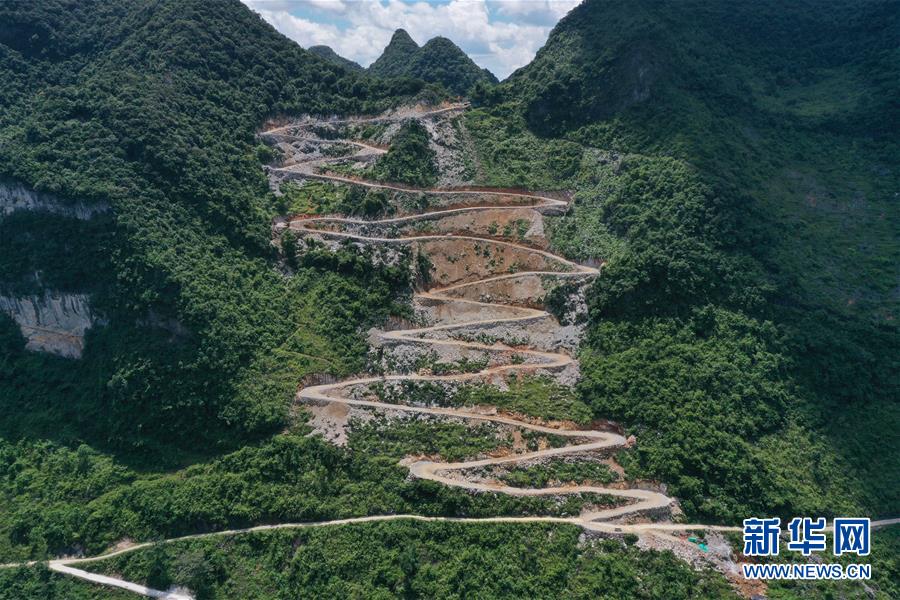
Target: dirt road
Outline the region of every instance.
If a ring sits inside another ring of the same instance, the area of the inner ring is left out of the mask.
[[[471,518],[383,515],[307,523],[286,523],[193,535],[137,545],[93,557],[49,561],[50,570],[87,581],[126,590],[148,597],[181,600],[191,597],[182,592],[157,590],[116,578],[91,573],[76,567],[160,544],[278,529],[295,529],[400,520],[431,522],[498,523],[554,523],[576,525],[590,531],[613,534],[659,535],[676,540],[668,533],[691,530],[740,531],[739,527],[657,521],[633,522],[634,518],[666,515],[674,500],[659,492],[646,489],[583,485],[535,488],[512,487],[488,480],[465,479],[462,474],[487,467],[528,463],[547,458],[571,457],[623,447],[627,440],[617,433],[534,423],[503,414],[482,414],[473,409],[383,402],[373,394],[350,393],[372,385],[403,381],[456,384],[494,380],[517,373],[558,372],[574,366],[575,359],[566,352],[517,345],[514,351],[523,361],[495,364],[477,372],[442,375],[396,374],[351,379],[331,384],[305,387],[297,393],[299,401],[309,403],[337,403],[342,405],[422,414],[478,422],[487,422],[546,435],[569,437],[573,444],[504,456],[457,462],[417,460],[405,464],[412,476],[471,491],[521,496],[561,496],[575,494],[604,494],[628,501],[612,508],[588,509],[576,517],[539,516]],[[459,297],[461,290],[478,297],[495,284],[528,277],[559,280],[597,277],[600,271],[525,244],[489,237],[443,233],[424,235],[368,236],[339,230],[344,226],[392,226],[488,211],[521,210],[523,205],[509,202],[510,198],[528,200],[527,207],[535,211],[535,220],[545,213],[565,210],[567,202],[544,195],[497,190],[419,189],[319,173],[318,168],[332,159],[319,158],[280,169],[300,176],[375,188],[440,195],[465,193],[477,195],[481,201],[476,206],[454,207],[374,221],[336,217],[295,218],[281,223],[304,236],[339,239],[372,245],[408,244],[434,251],[450,247],[489,247],[543,268],[502,272],[500,262],[496,272],[484,268],[485,258],[476,252],[465,254],[460,280],[416,294],[416,301],[447,309],[435,311],[443,315],[433,326],[381,332],[382,343],[503,355],[514,350],[502,343],[487,344],[461,339],[461,331],[502,325],[527,330],[533,323],[555,321],[549,313],[539,308]],[[316,144],[344,143],[364,154],[380,153],[384,150],[355,140],[324,140],[290,135],[291,124],[266,132],[279,138]],[[419,111],[416,116],[429,116],[461,110],[465,105],[455,105],[435,111]],[[367,119],[380,122],[409,117],[405,115]],[[874,527],[899,523],[899,518],[872,523]],[[365,119],[326,121],[326,123],[362,123]],[[0,568],[20,567],[35,563],[14,563]]]

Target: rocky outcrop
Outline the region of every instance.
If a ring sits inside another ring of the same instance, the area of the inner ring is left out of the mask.
[[[84,220],[90,219],[97,214],[109,211],[109,205],[104,203],[89,203],[81,201],[70,201],[61,199],[51,194],[39,192],[28,188],[20,183],[0,179],[0,217],[7,215],[19,210],[43,211]]]
[[[27,341],[26,348],[30,350],[46,352],[69,358],[79,358],[83,350],[85,333],[97,320],[91,313],[88,296],[84,294],[64,293],[47,290],[41,294],[25,296],[0,295],[0,311],[6,313],[16,322]],[[0,219],[18,211],[38,211],[81,220],[88,220],[111,209],[109,204],[63,199],[52,194],[35,191],[18,182],[0,179]]]
[[[90,310],[89,297],[83,294],[67,294],[47,292],[41,296],[37,295],[20,297],[0,296],[0,310],[6,313],[16,322],[27,341],[26,348],[33,351],[41,351],[69,358],[80,358],[83,350],[85,333],[97,320]]]

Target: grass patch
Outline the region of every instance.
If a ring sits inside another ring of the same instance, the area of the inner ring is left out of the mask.
[[[511,379],[508,390],[501,390],[495,386],[484,384],[468,386],[460,389],[453,399],[454,404],[465,406],[480,405],[492,405],[501,409],[517,412],[547,420],[571,420],[577,423],[588,423],[592,417],[591,409],[569,388],[556,383],[548,377],[522,377]]]
[[[606,484],[619,480],[619,476],[605,464],[596,462],[580,461],[575,462],[557,459],[543,464],[524,467],[514,467],[501,476],[501,480],[511,486],[539,488],[570,483],[582,484],[586,482]]]

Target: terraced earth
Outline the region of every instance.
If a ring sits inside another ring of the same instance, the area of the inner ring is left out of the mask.
[[[547,375],[571,382],[577,374],[577,361],[571,356],[573,331],[560,325],[541,305],[545,296],[561,282],[585,283],[600,274],[597,268],[577,264],[542,249],[547,246],[543,231],[543,215],[565,211],[568,202],[552,196],[506,190],[474,189],[421,189],[366,181],[328,173],[329,162],[364,161],[385,151],[381,148],[354,140],[331,138],[321,144],[353,144],[357,152],[337,158],[320,157],[315,153],[292,154],[287,145],[317,143],[305,126],[277,129],[276,138],[289,160],[277,170],[282,178],[309,178],[426,196],[429,209],[386,219],[368,220],[331,216],[294,218],[278,223],[277,230],[291,229],[305,239],[315,239],[319,243],[349,242],[380,247],[407,247],[412,255],[428,257],[430,286],[414,295],[414,305],[426,326],[377,333],[376,343],[388,357],[386,373],[301,389],[298,398],[306,404],[333,404],[408,412],[473,421],[490,422],[546,435],[562,436],[571,442],[565,446],[454,463],[418,459],[408,464],[411,475],[470,490],[524,496],[558,496],[570,494],[602,494],[626,499],[625,505],[584,512],[575,522],[588,526],[611,519],[650,513],[665,514],[673,501],[662,493],[650,490],[578,485],[538,488],[511,487],[492,481],[474,481],[461,475],[497,465],[532,464],[546,458],[609,452],[625,445],[627,439],[615,432],[552,426],[501,414],[485,414],[475,409],[385,401],[372,388],[406,388],[424,382],[451,395],[462,385],[477,383],[503,385],[506,378],[527,375]],[[465,362],[487,365],[478,371],[447,374],[396,373],[412,363],[409,356],[436,355],[443,364]],[[421,113],[418,118],[432,118],[465,108],[461,107]],[[518,342],[514,347],[499,341],[490,344],[470,340],[511,338]],[[347,122],[332,122],[332,128]]]

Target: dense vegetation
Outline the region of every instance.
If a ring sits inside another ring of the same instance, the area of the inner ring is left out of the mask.
[[[132,592],[119,591],[74,579],[68,576],[54,573],[44,565],[37,565],[33,567],[14,570],[0,570],[0,600],[135,600]]]
[[[404,30],[398,29],[380,57],[366,70],[369,74],[385,78],[406,76],[441,85],[449,91],[459,95],[465,95],[478,83],[497,83],[497,78],[487,70],[479,67],[457,46],[447,38],[437,37],[430,40],[420,48]]]
[[[114,283],[107,275],[112,272],[111,253],[115,243],[114,224],[109,215],[97,215],[88,221],[44,213],[19,211],[0,218],[0,279],[3,293],[16,296],[39,294],[45,289],[67,292],[93,291],[102,296]],[[91,282],[90,290],[85,290],[85,282]]]
[[[404,29],[397,29],[393,34],[391,39],[379,58],[370,65],[368,69],[370,74],[382,77],[394,77],[401,76],[412,58],[419,49],[418,45]]]
[[[394,206],[387,192],[381,189],[350,185],[338,185],[323,181],[310,179],[300,185],[291,182],[281,183],[280,188],[281,195],[276,199],[280,214],[339,214],[372,218],[392,214]]]
[[[390,148],[374,165],[372,174],[376,179],[387,182],[403,183],[421,187],[429,187],[437,181],[437,167],[435,161],[435,154],[429,145],[429,133],[419,121],[411,120],[404,124],[392,140]]]
[[[409,285],[405,277],[364,266],[368,258],[349,248],[328,258],[315,254],[285,278],[269,243],[270,221],[280,207],[267,188],[255,134],[270,114],[377,111],[422,91],[422,84],[400,79],[379,83],[328,65],[292,44],[235,0],[210,13],[202,2],[7,2],[0,5],[0,176],[64,199],[110,205],[110,213],[85,222],[46,214],[15,213],[0,219],[0,289],[9,294],[39,293],[43,289],[91,294],[92,309],[109,323],[90,330],[82,360],[74,361],[25,351],[23,338],[10,318],[0,315],[0,429],[2,460],[0,527],[3,558],[51,555],[81,546],[97,550],[120,535],[143,537],[234,521],[238,507],[225,502],[222,475],[195,478],[207,469],[218,470],[214,456],[284,427],[291,398],[301,378],[312,372],[346,373],[360,369],[366,346],[359,329],[400,310],[393,301]],[[178,484],[195,488],[184,495],[183,511],[166,512],[175,520],[155,521],[160,505],[178,498],[168,486]],[[266,512],[259,480],[244,487],[249,507]],[[202,464],[172,476],[171,469],[198,461]],[[143,494],[146,485],[161,485],[159,493]],[[272,439],[252,448],[273,448]],[[213,519],[224,503],[231,507]]]
[[[668,553],[639,551],[616,540],[579,542],[580,529],[573,527],[394,522],[333,528],[275,532],[227,539],[180,543],[135,553],[91,565],[92,570],[121,573],[132,579],[165,588],[173,582],[186,585],[202,598],[294,598],[298,596],[317,598],[466,598],[470,597],[655,599],[734,598],[724,578],[710,571],[697,572]]]
[[[263,442],[172,473],[132,469],[84,445],[71,449],[47,442],[0,443],[0,498],[4,504],[0,517],[0,560],[49,557],[81,551],[94,555],[122,538],[146,540],[267,523],[310,521],[379,514],[409,513],[456,516],[489,516],[501,514],[578,514],[585,500],[573,497],[560,504],[552,498],[520,498],[473,495],[432,482],[407,479],[408,470],[397,463],[406,454],[446,453],[456,459],[503,444],[488,427],[465,433],[458,424],[429,425],[416,421],[392,426],[382,422],[359,426],[349,441],[349,448],[338,448],[318,437],[308,437],[304,428],[275,436]]]
[[[328,46],[322,45],[317,45],[308,47],[308,52],[316,55],[325,60],[351,71],[362,71],[363,67],[356,63],[337,54],[333,49]]]
[[[112,204],[112,216],[72,225],[60,217],[13,215],[3,220],[4,255],[0,283],[9,291],[22,291],[33,268],[42,272],[48,286],[89,293],[110,326],[93,332],[84,362],[73,364],[14,351],[3,357],[3,369],[14,374],[1,382],[6,414],[40,415],[62,405],[91,441],[121,448],[148,446],[153,440],[206,437],[207,445],[270,429],[282,421],[287,399],[300,376],[312,370],[352,370],[362,348],[356,329],[389,305],[394,289],[311,269],[288,281],[273,268],[268,241],[270,220],[276,209],[256,157],[254,134],[268,114],[283,112],[364,112],[382,108],[422,86],[401,80],[378,84],[323,63],[286,40],[235,1],[208,16],[201,3],[118,3],[61,1],[44,3],[8,2],[1,7],[0,76],[4,82],[0,112],[0,172],[38,190],[80,200]],[[290,367],[270,359],[280,349],[293,353]],[[19,347],[4,316],[4,345]],[[45,435],[58,428],[48,422]],[[326,312],[309,310],[318,303]]]
[[[526,122],[513,105],[505,103],[491,106],[491,110],[473,110],[465,115],[466,130],[475,142],[478,154],[477,167],[479,184],[501,187],[523,187],[533,190],[563,189],[571,184],[579,171],[584,151],[580,144],[564,139],[546,139],[538,137],[528,130]]]
[[[898,120],[897,12],[886,2],[854,2],[826,12],[811,4],[696,2],[674,4],[588,0],[560,22],[535,60],[498,87],[480,86],[473,97],[483,108],[468,115],[466,124],[476,141],[485,182],[577,189],[574,211],[553,225],[555,246],[575,258],[605,260],[603,274],[589,294],[590,316],[582,357],[581,396],[597,416],[619,419],[638,435],[638,448],[623,457],[630,475],[664,479],[691,516],[734,521],[748,514],[889,514],[899,504],[900,392],[900,333],[895,323],[898,213],[891,197],[898,184],[900,150],[890,134]],[[557,177],[544,166],[550,154],[561,162]],[[606,150],[584,152],[579,144]]]

